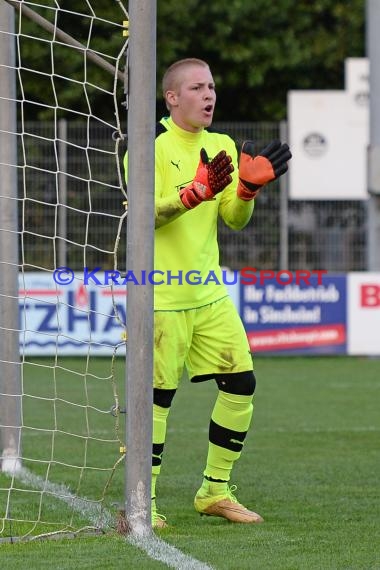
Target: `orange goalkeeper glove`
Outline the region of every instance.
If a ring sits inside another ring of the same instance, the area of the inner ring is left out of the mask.
[[[256,156],[254,154],[254,143],[251,141],[244,141],[242,148],[239,163],[239,182],[237,190],[238,197],[243,200],[248,201],[254,199],[263,185],[278,178],[288,170],[287,162],[292,156],[287,143],[282,144],[279,140],[275,140],[270,143]]]
[[[200,158],[195,177],[191,184],[180,190],[179,196],[187,209],[192,209],[204,201],[214,200],[216,194],[223,190],[232,180],[231,174],[234,169],[231,158],[225,151],[221,151],[210,162],[206,151],[203,147],[200,152]]]

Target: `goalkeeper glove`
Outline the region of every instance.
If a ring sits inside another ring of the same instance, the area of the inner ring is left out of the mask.
[[[195,177],[191,184],[180,190],[179,196],[187,209],[192,209],[204,201],[214,200],[216,194],[223,190],[232,180],[231,174],[234,169],[231,158],[224,150],[219,152],[215,158],[210,161],[206,151],[203,147],[200,152],[200,158]]]
[[[254,143],[251,141],[244,141],[242,148],[239,163],[239,182],[237,190],[238,197],[243,200],[248,201],[254,199],[263,185],[278,178],[288,170],[287,162],[292,156],[287,143],[282,144],[279,140],[275,140],[270,143],[256,156],[254,154]]]

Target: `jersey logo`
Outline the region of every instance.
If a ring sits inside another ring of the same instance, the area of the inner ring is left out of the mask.
[[[180,167],[179,166],[180,161],[179,159],[177,163],[176,163],[172,160],[171,159],[171,164],[174,166],[180,171]]]

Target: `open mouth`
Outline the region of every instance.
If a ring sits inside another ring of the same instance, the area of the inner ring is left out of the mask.
[[[203,109],[208,113],[212,112],[213,108],[214,107],[210,104],[211,105],[208,105]]]

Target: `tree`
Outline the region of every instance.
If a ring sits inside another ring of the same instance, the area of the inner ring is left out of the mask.
[[[99,67],[88,58],[84,58],[83,51],[54,37],[54,33],[45,29],[31,20],[21,11],[22,15],[17,13],[16,31],[21,31],[17,36],[17,49],[19,70],[18,77],[18,90],[26,101],[23,107],[24,120],[43,119],[52,119],[55,107],[60,108],[56,116],[75,120],[81,116],[69,112],[70,108],[79,113],[90,113],[105,120],[113,116],[114,108],[112,93],[114,82],[113,76]],[[62,2],[47,0],[46,7],[36,4],[31,5],[34,12],[70,36],[85,47],[102,55],[105,60],[113,65],[125,42],[122,32],[122,22],[125,16],[115,3],[111,3],[107,0],[98,0],[91,2],[94,11],[90,9],[89,3],[76,0],[66,0]],[[122,86],[120,86],[120,100],[122,100]],[[56,10],[57,4],[61,6],[62,10]],[[117,28],[112,22],[120,24]]]
[[[158,70],[161,77],[164,68],[178,57],[194,56],[205,59],[210,63],[219,93],[216,119],[253,121],[262,120],[280,120],[286,118],[286,106],[287,92],[292,89],[343,89],[344,58],[349,57],[364,57],[364,0],[315,0],[277,0],[274,4],[264,0],[220,0],[206,3],[195,0],[184,0],[179,8],[176,0],[166,0],[158,9]]]
[[[364,57],[365,0],[277,0],[274,4],[264,0],[214,0],[207,2],[196,0],[167,0],[157,2],[157,114],[164,112],[160,87],[160,80],[166,67],[178,58],[193,56],[208,60],[217,84],[218,102],[215,119],[249,121],[286,119],[287,92],[292,89],[343,89],[344,59],[348,57]],[[53,50],[57,56],[54,72],[74,80],[57,79],[59,105],[65,107],[73,106],[87,112],[87,105],[80,82],[85,79],[82,59],[75,50],[56,45]],[[38,39],[20,38],[23,66],[52,72],[50,44],[40,40],[53,38],[23,17],[23,30]],[[48,77],[23,70],[21,74],[23,87],[33,101],[55,103],[55,95]],[[106,24],[100,25],[91,33],[91,48],[102,51],[105,45],[115,56],[123,43],[122,35],[112,34]],[[89,18],[70,15],[66,12],[59,12],[58,25],[79,41],[87,41]],[[108,99],[100,89],[88,87],[91,98],[91,107],[94,114],[113,113]],[[98,16],[111,20],[122,16],[114,3],[107,0],[97,0],[93,3]],[[92,84],[103,86],[109,79],[103,71],[90,64],[88,71]],[[66,0],[62,5],[67,10],[90,14],[88,3]],[[33,105],[28,118],[49,118],[53,113],[40,105]],[[55,11],[36,7],[41,14],[51,19]],[[57,5],[51,1],[51,8]]]

